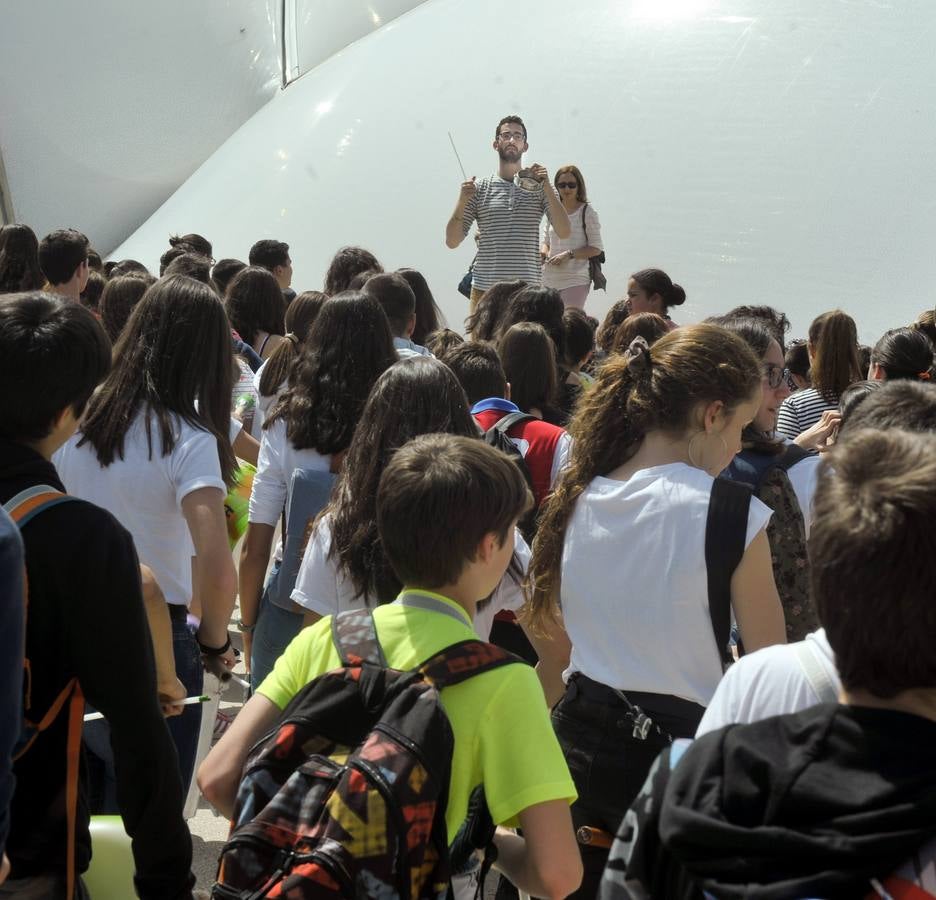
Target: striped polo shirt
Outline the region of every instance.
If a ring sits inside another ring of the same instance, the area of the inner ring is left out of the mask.
[[[778,414],[777,433],[782,436],[793,440],[800,434],[816,424],[826,410],[838,410],[838,399],[831,400],[825,397],[812,387],[795,392],[783,400]]]
[[[517,279],[536,285],[541,283],[542,265],[539,252],[539,228],[544,213],[548,214],[547,199],[543,190],[528,192],[498,175],[493,175],[478,182],[474,196],[468,201],[463,214],[462,232],[466,236],[476,220],[480,230],[480,240],[472,274],[472,288],[485,291],[497,282]]]

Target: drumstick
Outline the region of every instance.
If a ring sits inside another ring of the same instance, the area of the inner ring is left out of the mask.
[[[448,132],[448,136],[454,153],[457,161],[462,173],[464,182],[468,180],[467,176],[461,161],[452,136],[451,132]]]

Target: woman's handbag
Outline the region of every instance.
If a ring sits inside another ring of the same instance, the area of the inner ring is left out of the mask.
[[[590,280],[596,290],[606,290],[607,284],[607,280],[603,274],[601,266],[606,260],[604,250],[597,256],[590,257],[588,261]],[[586,216],[588,204],[586,203],[582,212],[582,223],[585,236],[586,245],[590,246],[587,233]]]

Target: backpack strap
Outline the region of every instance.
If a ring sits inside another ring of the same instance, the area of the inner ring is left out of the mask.
[[[716,643],[723,667],[727,667],[733,660],[729,646],[731,614],[731,579],[744,554],[749,509],[752,492],[747,485],[718,477],[714,480],[711,492],[706,523],[705,544],[709,611]]]
[[[42,484],[25,489],[3,504],[3,508],[17,525],[21,529],[36,516],[45,510],[61,503],[77,499],[48,485]]]
[[[452,645],[432,657],[419,666],[418,670],[439,689],[456,685],[470,678],[503,666],[514,664],[528,665],[523,659],[497,646],[474,639],[470,639]]]
[[[388,665],[377,637],[372,614],[369,609],[356,609],[340,612],[332,617],[332,638],[344,667],[358,666],[365,662],[372,663],[385,669]]]
[[[803,640],[792,645],[796,659],[820,703],[833,703],[838,701],[838,692],[833,681],[824,667],[817,657],[812,641]]]
[[[787,474],[791,468],[804,459],[814,454],[794,443],[787,445],[779,460],[770,468],[778,468]],[[761,478],[765,477],[767,473],[765,472]]]
[[[516,411],[507,414],[502,417],[486,432],[485,436],[498,432],[506,436],[510,428],[521,422],[535,419],[535,417],[521,411]]]

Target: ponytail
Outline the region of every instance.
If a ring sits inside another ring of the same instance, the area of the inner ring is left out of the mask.
[[[858,352],[857,330],[854,320],[841,310],[834,310],[823,314],[814,319],[809,330],[809,341],[813,356],[811,371],[812,386],[826,399],[836,403],[844,389],[862,377]]]
[[[259,394],[264,397],[274,396],[288,379],[292,368],[311,327],[328,297],[319,291],[307,291],[297,295],[287,309],[285,315],[286,339],[279,344],[263,367],[259,387]]]

